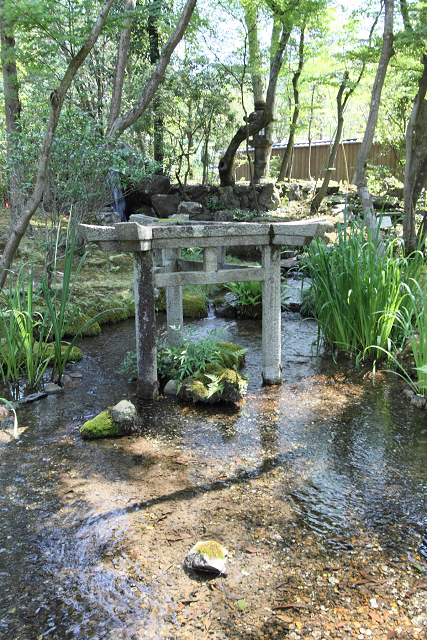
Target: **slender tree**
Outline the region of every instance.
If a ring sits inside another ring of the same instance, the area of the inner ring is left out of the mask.
[[[283,181],[290,165],[292,156],[295,136],[300,108],[298,83],[302,72],[304,61],[304,48],[305,26],[304,23],[300,30],[300,40],[298,50],[298,66],[293,76],[292,81],[294,101],[294,107],[288,140],[286,149],[281,164],[278,176],[278,181]]]
[[[370,107],[367,123],[363,140],[357,156],[356,173],[354,180],[357,186],[358,193],[364,215],[365,224],[373,230],[376,228],[376,218],[371,196],[370,195],[367,182],[367,160],[372,147],[377,122],[382,90],[384,83],[389,62],[393,52],[393,24],[394,0],[385,0],[385,11],[384,28],[382,48],[371,96]]]
[[[17,200],[19,176],[16,171],[11,162],[15,147],[15,141],[16,135],[19,129],[21,110],[21,104],[19,96],[19,84],[17,72],[15,45],[15,41],[13,25],[6,15],[5,2],[0,0],[0,22],[1,56],[5,110],[7,145],[7,157],[9,165],[9,173],[8,198],[10,209],[11,228],[14,223],[18,214],[18,204]]]

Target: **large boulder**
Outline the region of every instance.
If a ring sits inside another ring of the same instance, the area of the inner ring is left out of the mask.
[[[223,193],[221,193],[219,200],[224,209],[240,209],[240,202],[233,190],[234,187],[228,186],[223,189]]]
[[[157,215],[161,218],[167,218],[177,213],[181,198],[177,195],[156,194],[151,197],[151,202],[154,209]]]
[[[151,197],[156,194],[169,194],[170,188],[171,187],[169,178],[163,175],[156,175],[150,178],[145,178],[136,184],[133,189],[133,192],[137,193],[145,203],[150,204]]]
[[[194,219],[198,215],[203,213],[203,206],[201,203],[197,202],[181,201],[178,207],[178,212],[177,210],[178,215],[184,214],[185,215],[189,215],[190,219]]]
[[[270,211],[277,210],[281,204],[280,195],[278,190],[273,183],[269,183],[262,186],[262,190],[258,200],[259,204],[267,210]]]

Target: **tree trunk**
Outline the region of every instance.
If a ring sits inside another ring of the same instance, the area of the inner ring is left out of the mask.
[[[320,189],[312,201],[311,206],[311,212],[317,212],[324,197],[325,197],[331,176],[334,169],[334,165],[336,158],[341,138],[344,122],[344,117],[343,117],[345,105],[349,96],[349,92],[343,100],[344,93],[348,80],[348,72],[345,72],[343,80],[339,88],[336,99],[337,103],[337,128],[332,148],[330,154],[324,179]]]
[[[110,137],[118,137],[128,128],[138,120],[147,108],[159,86],[162,80],[171,56],[177,45],[181,39],[191,18],[197,0],[187,0],[187,1],[177,25],[174,31],[168,40],[162,52],[159,60],[153,73],[147,83],[140,98],[130,110],[122,116],[117,118],[113,124],[109,133]]]
[[[359,199],[361,203],[364,216],[365,223],[373,232],[376,228],[376,218],[371,196],[369,192],[367,181],[367,160],[372,147],[377,122],[382,90],[389,61],[393,53],[393,24],[394,0],[385,0],[385,14],[383,40],[382,48],[371,96],[370,109],[364,136],[362,143],[357,156],[356,171],[354,182],[356,182]]]
[[[19,84],[17,74],[15,47],[15,40],[12,26],[6,19],[4,13],[4,2],[0,2],[0,22],[1,56],[5,110],[6,129],[7,141],[7,156],[9,167],[8,201],[10,209],[10,229],[18,217],[18,194],[19,178],[18,169],[12,166],[12,159],[15,148],[15,137],[19,129],[21,106],[19,96]]]
[[[154,136],[153,137],[153,155],[154,161],[159,163],[160,167],[159,173],[163,173],[164,155],[164,123],[161,111],[161,103],[158,93],[153,100],[152,104]],[[158,63],[160,56],[159,34],[156,22],[156,16],[154,12],[155,3],[152,4],[148,19],[148,31],[150,47],[150,63],[153,65]]]
[[[299,95],[298,84],[300,76],[302,72],[304,60],[304,45],[305,25],[302,26],[300,34],[300,40],[298,53],[299,57],[298,62],[298,67],[294,75],[292,80],[294,99],[294,108],[288,141],[286,149],[280,168],[278,177],[278,181],[283,181],[287,172],[288,166],[290,166],[293,153],[293,147],[299,113]]]
[[[417,248],[415,217],[415,207],[421,191],[426,182],[427,144],[426,124],[427,118],[427,103],[425,99],[427,90],[427,56],[425,53],[422,60],[423,64],[423,72],[419,80],[418,90],[406,131],[406,157],[404,181],[404,209],[403,236],[405,244],[405,250],[407,255]]]
[[[248,33],[249,55],[249,69],[253,91],[254,102],[264,100],[263,82],[260,70],[261,66],[260,48],[257,28],[258,14],[257,9],[251,4],[244,4],[245,16],[245,21]]]
[[[126,17],[123,28],[120,35],[119,45],[116,60],[112,94],[107,130],[107,135],[109,134],[115,120],[119,117],[120,113],[124,80],[130,42],[132,26],[132,17]],[[129,13],[134,11],[136,4],[136,0],[126,0],[125,7],[125,12]]]
[[[41,200],[46,180],[46,173],[54,138],[65,96],[76,74],[96,42],[106,22],[110,10],[114,0],[105,0],[97,19],[87,39],[79,51],[69,64],[58,88],[51,93],[50,98],[51,107],[44,140],[39,160],[37,176],[33,192],[11,231],[0,262],[0,288],[3,287],[15,253],[32,217],[36,210]]]
[[[273,118],[273,114],[277,81],[281,66],[284,51],[290,36],[290,32],[286,31],[283,24],[280,41],[275,55],[270,68],[270,77],[266,96],[265,107],[261,114],[249,123],[241,126],[235,134],[219,164],[219,173],[221,186],[233,186],[235,182],[233,175],[233,165],[235,155],[240,145],[246,138],[255,134],[270,124]]]

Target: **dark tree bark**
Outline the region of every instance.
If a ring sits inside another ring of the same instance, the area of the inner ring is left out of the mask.
[[[160,163],[163,171],[164,155],[164,122],[161,110],[161,102],[158,94],[155,95],[152,105],[154,133],[153,148],[153,155],[154,161]],[[157,64],[160,59],[161,52],[160,51],[159,34],[156,22],[156,16],[154,11],[150,11],[148,19],[148,31],[150,47],[150,61],[152,65]]]
[[[13,26],[6,19],[4,13],[4,2],[0,2],[0,22],[1,56],[5,110],[6,129],[7,141],[7,157],[10,169],[11,167],[11,162],[15,147],[15,138],[16,134],[19,130],[21,107],[19,96],[19,85],[17,71],[15,47],[15,40],[13,30]],[[15,167],[10,170],[8,189],[9,193],[8,200],[10,208],[10,222],[12,227],[18,215],[19,205],[17,199],[19,176]]]
[[[270,124],[273,118],[273,113],[277,82],[282,62],[283,54],[290,37],[290,33],[282,23],[282,30],[279,44],[272,62],[270,69],[270,76],[265,103],[265,107],[260,116],[255,117],[252,121],[240,127],[231,141],[224,155],[221,159],[218,167],[219,171],[221,186],[233,186],[235,182],[233,175],[233,166],[235,155],[239,147],[246,138],[252,136]]]
[[[331,176],[334,169],[334,165],[340,142],[344,123],[344,110],[350,96],[354,89],[354,87],[349,89],[345,95],[345,91],[348,83],[349,76],[348,72],[345,72],[343,81],[342,81],[338,91],[336,99],[337,107],[337,128],[333,144],[331,150],[324,179],[320,189],[311,202],[311,212],[317,212],[324,197],[325,197]]]
[[[369,192],[367,181],[367,160],[372,147],[377,122],[382,90],[390,58],[393,54],[393,24],[394,0],[385,0],[385,14],[383,40],[382,48],[371,96],[370,109],[364,136],[362,143],[357,156],[356,173],[354,180],[356,184],[359,198],[364,215],[365,225],[374,231],[377,225],[376,218],[371,196]]]
[[[125,18],[124,27],[121,31],[116,61],[112,95],[107,130],[108,135],[115,121],[119,117],[121,107],[123,86],[131,35],[132,25],[132,17]],[[136,5],[136,0],[126,0],[125,9],[125,13],[133,12]]]
[[[423,55],[423,72],[419,80],[417,93],[406,131],[406,157],[404,183],[404,210],[403,233],[406,254],[409,254],[417,248],[417,240],[415,218],[415,208],[422,189],[426,185],[427,171],[427,103],[425,99],[427,90],[427,54]]]
[[[162,80],[171,56],[177,45],[181,39],[191,18],[194,8],[196,4],[196,0],[187,0],[187,1],[177,25],[162,51],[160,58],[153,73],[147,83],[140,98],[130,110],[122,116],[117,118],[113,124],[109,133],[110,137],[118,137],[128,128],[138,120],[147,108],[155,94]]]
[[[298,83],[302,72],[304,60],[304,47],[305,25],[302,26],[300,34],[300,40],[298,52],[298,67],[294,75],[292,80],[294,99],[294,108],[288,141],[284,156],[282,160],[278,176],[278,181],[283,181],[287,173],[288,167],[290,168],[293,152],[294,141],[299,113],[299,96]]]

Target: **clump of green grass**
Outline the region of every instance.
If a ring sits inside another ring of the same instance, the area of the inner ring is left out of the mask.
[[[367,357],[375,360],[402,343],[405,337],[405,332],[399,319],[408,302],[407,293],[411,282],[417,281],[422,264],[421,254],[417,253],[409,259],[404,257],[399,243],[395,240],[385,245],[379,241],[378,235],[372,236],[369,230],[356,221],[338,226],[338,239],[334,245],[328,246],[320,239],[316,239],[311,243],[305,260],[312,280],[312,288],[316,303],[316,314],[319,330],[318,339],[348,354],[355,354],[358,360]]]

